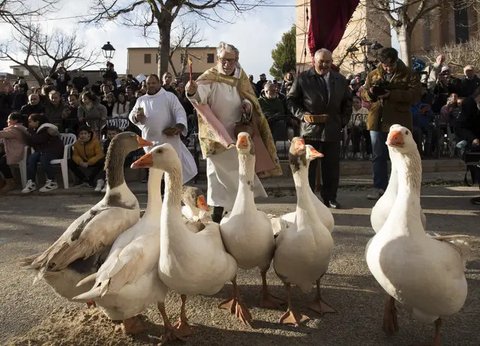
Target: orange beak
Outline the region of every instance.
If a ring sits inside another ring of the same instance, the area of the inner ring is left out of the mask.
[[[237,147],[244,149],[248,147],[248,139],[246,135],[238,135],[237,141],[236,146],[237,144]]]
[[[151,153],[147,153],[132,163],[131,168],[148,168],[153,166],[153,156]]]
[[[153,144],[152,142],[145,139],[137,135],[137,140],[138,146],[139,148],[153,146]]]
[[[201,209],[205,211],[208,211],[209,209],[205,198],[204,195],[199,195],[201,196],[198,196],[196,201],[197,207],[197,208]]]
[[[403,135],[401,131],[391,131],[388,136],[387,139],[386,143],[387,145],[396,146],[400,146],[404,145],[404,140]]]
[[[316,150],[315,148],[311,147],[309,150],[309,154],[312,158],[317,159],[315,158],[320,158],[324,157],[324,154]]]

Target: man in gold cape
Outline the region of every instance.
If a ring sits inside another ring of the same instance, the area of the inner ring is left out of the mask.
[[[206,71],[195,81],[188,82],[186,86],[187,96],[197,110],[199,122],[199,135],[201,150],[207,161],[207,171],[208,189],[207,198],[208,204],[214,206],[213,220],[218,222],[222,219],[223,209],[231,210],[238,190],[238,158],[234,144],[236,140],[235,133],[236,123],[240,121],[242,113],[251,114],[255,128],[253,136],[256,156],[256,172],[262,176],[270,176],[281,175],[281,170],[274,142],[266,119],[261,110],[254,92],[247,76],[238,63],[238,51],[234,46],[221,42],[217,50],[218,65]],[[255,196],[267,196],[259,179],[255,176],[254,189]]]

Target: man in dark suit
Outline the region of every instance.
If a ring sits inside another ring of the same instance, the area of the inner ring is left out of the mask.
[[[325,204],[332,209],[340,208],[340,204],[336,201],[339,182],[339,167],[341,130],[349,120],[352,110],[352,102],[347,80],[340,74],[331,69],[332,61],[332,53],[326,49],[319,49],[314,56],[314,66],[301,74],[294,82],[287,96],[287,104],[289,109],[301,122],[301,135],[305,140],[306,144],[310,144],[325,155],[321,163],[322,181],[321,196]],[[309,171],[309,182],[311,189],[315,190],[317,161],[311,161]]]

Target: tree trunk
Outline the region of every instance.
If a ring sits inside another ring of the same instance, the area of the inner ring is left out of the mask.
[[[170,34],[172,23],[172,21],[168,20],[159,21],[158,25],[160,36],[159,58],[158,63],[158,74],[160,78],[164,73],[168,71],[169,58],[170,52]]]
[[[410,67],[411,63],[411,31],[410,33],[408,29],[403,26],[396,28],[397,37],[399,42],[400,53],[399,56],[400,58],[405,64],[406,65]]]

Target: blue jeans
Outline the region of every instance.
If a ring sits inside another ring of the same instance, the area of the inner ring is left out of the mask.
[[[370,131],[370,135],[372,148],[372,157],[373,179],[373,184],[374,188],[381,189],[385,190],[388,184],[388,157],[389,157],[387,145],[385,143],[387,139],[387,133],[378,131]]]
[[[28,157],[27,162],[27,179],[30,180],[35,181],[36,174],[37,170],[37,165],[39,161],[43,168],[48,179],[55,180],[55,173],[54,169],[50,163],[50,160],[57,159],[56,155],[48,153],[34,152]]]

